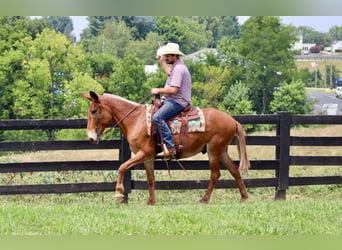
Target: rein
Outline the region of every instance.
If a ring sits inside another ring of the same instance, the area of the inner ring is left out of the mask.
[[[110,130],[106,130],[103,134],[105,134],[112,131],[114,129],[125,119],[136,110],[139,106],[137,106],[133,108],[124,115],[119,121],[115,122],[115,124],[108,129]],[[142,98],[138,104],[142,104],[152,95],[150,94],[147,95],[143,98]]]

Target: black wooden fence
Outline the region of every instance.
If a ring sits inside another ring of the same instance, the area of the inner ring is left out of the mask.
[[[246,186],[250,188],[263,187],[275,187],[275,199],[286,199],[286,191],[289,186],[316,185],[342,184],[341,174],[332,176],[290,177],[289,172],[291,165],[302,166],[342,166],[342,156],[290,156],[290,146],[312,146],[317,147],[334,146],[342,146],[342,137],[324,137],[318,135],[314,137],[299,137],[290,135],[291,127],[295,125],[320,124],[328,125],[335,124],[342,125],[342,116],[312,115],[292,115],[286,112],[269,115],[237,115],[233,117],[243,124],[273,124],[277,127],[275,136],[247,136],[247,145],[274,146],[276,150],[274,160],[251,160],[251,170],[274,170],[274,178],[250,178],[245,179]],[[119,160],[99,161],[95,159],[91,161],[30,162],[0,163],[0,174],[11,173],[58,171],[79,171],[90,170],[94,171],[111,170],[117,170],[121,163],[129,158],[131,153],[125,139],[118,140],[105,140],[96,145],[92,144],[88,141],[18,141],[0,141],[0,151],[15,152],[15,151],[68,150],[115,149],[119,149]],[[0,195],[27,194],[68,193],[95,192],[114,192],[115,182],[91,182],[89,183],[80,183],[17,185],[0,185]],[[80,129],[86,129],[86,119],[65,119],[61,120],[0,120],[0,131],[9,130],[39,130]],[[208,180],[176,180],[160,181],[156,180],[156,189],[169,190],[192,189],[207,189]],[[131,172],[127,172],[124,185],[127,199],[131,190],[147,189],[146,181],[133,180]],[[180,162],[186,170],[208,170],[208,162],[201,160],[193,161],[185,160]],[[220,179],[216,188],[236,188],[235,180],[231,179]],[[158,160],[155,165],[155,170],[166,170],[165,162]],[[179,170],[183,169],[175,161],[171,161],[168,166],[173,170]],[[142,170],[144,166],[137,166],[133,170]]]

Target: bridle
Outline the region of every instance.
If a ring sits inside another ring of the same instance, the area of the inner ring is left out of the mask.
[[[99,104],[98,109],[94,111],[91,112],[96,118],[97,119],[95,131],[99,139],[102,138],[102,135],[106,134],[114,129],[125,119],[130,115],[138,108],[141,107],[138,105],[136,106],[127,112],[122,118],[117,121],[116,122],[113,116],[112,117],[112,121],[114,121],[115,122],[113,126],[110,126],[109,130],[104,131],[102,134],[101,134],[99,126],[99,123],[102,117],[101,115],[101,111],[102,107],[101,104]],[[138,104],[142,104],[152,95],[150,94],[149,94],[145,96]]]

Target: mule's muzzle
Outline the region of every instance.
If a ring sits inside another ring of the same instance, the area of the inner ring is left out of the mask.
[[[89,138],[90,142],[94,144],[98,144],[100,140],[98,139],[100,138],[93,139],[95,138]]]
[[[88,131],[87,136],[88,134],[88,137],[91,142],[91,143],[96,144],[98,144],[101,138],[101,134],[100,134],[96,131]]]

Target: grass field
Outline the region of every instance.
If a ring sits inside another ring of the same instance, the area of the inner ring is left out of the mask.
[[[307,69],[311,72],[315,72],[315,70],[319,71],[321,75],[321,80],[318,79],[317,83],[319,87],[323,87],[328,88],[330,87],[330,76],[328,75],[330,71],[330,66],[334,66],[339,75],[337,76],[342,76],[342,61],[333,60],[331,61],[326,60],[320,61],[316,61],[317,63],[317,67],[313,68],[310,64],[315,61],[314,59],[310,59],[307,61],[296,61],[295,64],[297,65],[298,69]],[[335,79],[332,79],[333,84],[335,83]],[[328,72],[327,70],[328,67]]]
[[[98,203],[95,199],[86,201],[80,197],[78,201],[58,203],[52,202],[32,202],[22,201],[2,203],[0,207],[0,235],[7,235],[340,235],[342,231],[342,203],[340,199],[335,200],[319,199],[291,200],[284,202],[258,201],[241,204],[235,201],[228,201],[224,204],[213,203],[209,205],[189,204],[166,204],[160,203],[156,206],[150,207],[140,204],[121,205],[117,206],[110,202]]]
[[[129,203],[125,205],[115,205],[113,199],[113,193],[93,193],[49,195],[34,195],[0,196],[0,235],[211,235],[342,235],[342,192],[341,185],[314,186],[290,187],[287,192],[287,201],[273,201],[274,193],[274,188],[252,188],[248,190],[250,197],[249,202],[243,204],[239,203],[239,192],[235,189],[215,189],[211,202],[207,205],[201,205],[196,202],[203,196],[204,190],[167,191],[156,190],[157,202],[155,206],[151,207],[146,206],[147,190],[133,190],[129,197]],[[96,180],[100,181],[109,180],[115,180],[115,174],[100,170],[98,174],[81,172],[65,173],[55,173],[14,175],[0,174],[0,185],[22,183],[40,183]],[[60,159],[66,160],[89,159],[115,159],[118,155],[112,151],[95,151],[91,153],[77,152],[72,153],[60,152],[41,152],[7,155],[1,157],[0,161],[52,161]],[[319,134],[323,136],[342,136],[342,125],[318,126],[294,129],[290,134],[305,136],[310,136]],[[342,166],[320,167],[299,167],[293,166],[291,170],[291,176],[336,175],[342,176]],[[199,172],[187,174],[183,171],[171,171],[171,177],[164,171],[157,171],[156,176],[157,180],[208,178],[209,172]],[[301,147],[293,150],[292,154],[301,155],[341,155],[341,147],[331,147],[326,149],[311,147]],[[248,147],[249,159],[272,159],[274,155],[274,147]],[[274,176],[274,171],[249,171],[248,178]],[[145,180],[144,171],[136,171],[133,178]],[[231,178],[226,171],[222,171],[222,178]],[[236,150],[233,146],[230,153],[236,158]],[[270,135],[275,132],[262,132]]]

